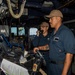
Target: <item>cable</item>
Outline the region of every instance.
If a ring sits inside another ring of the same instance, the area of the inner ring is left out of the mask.
[[[20,18],[23,13],[25,4],[26,2],[26,0],[23,0],[22,5],[21,3],[21,8],[19,14],[14,14],[13,10],[12,9],[10,0],[7,0],[8,7],[11,15],[12,15],[12,17],[16,18]]]
[[[62,6],[61,6],[58,8],[56,9],[60,9],[66,6],[67,5],[68,5],[74,1],[75,1],[75,0],[72,0],[68,2]]]

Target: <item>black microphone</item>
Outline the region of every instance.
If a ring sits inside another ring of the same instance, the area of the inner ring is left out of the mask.
[[[43,30],[40,30],[40,33],[43,34]]]
[[[39,33],[43,34],[43,29],[42,31],[39,27],[38,29]]]

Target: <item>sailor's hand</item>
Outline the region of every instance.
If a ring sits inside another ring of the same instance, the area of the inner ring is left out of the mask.
[[[36,46],[33,50],[34,53],[37,53],[37,50],[39,50],[38,46],[37,48]]]
[[[36,35],[39,36],[40,32],[41,31],[36,31]]]

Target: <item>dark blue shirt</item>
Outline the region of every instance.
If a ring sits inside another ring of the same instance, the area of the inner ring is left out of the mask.
[[[75,47],[74,49],[75,43],[75,38],[73,34],[70,29],[63,25],[62,24],[56,33],[55,35],[54,32],[51,34],[50,41],[50,50],[49,54],[50,60],[57,61],[64,61],[65,59],[65,57],[66,53],[70,53],[74,54],[75,52]]]
[[[50,40],[50,34],[46,35],[48,36],[43,36],[41,33],[40,36],[35,36],[35,38],[33,40],[33,46],[35,47],[42,46],[48,44],[49,44]]]

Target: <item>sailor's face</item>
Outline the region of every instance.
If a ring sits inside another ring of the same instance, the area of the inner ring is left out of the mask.
[[[55,28],[58,22],[58,21],[57,17],[51,17],[49,20],[49,21],[51,28]]]
[[[40,28],[43,32],[43,33],[48,31],[48,26],[43,26],[45,25],[41,26]]]

